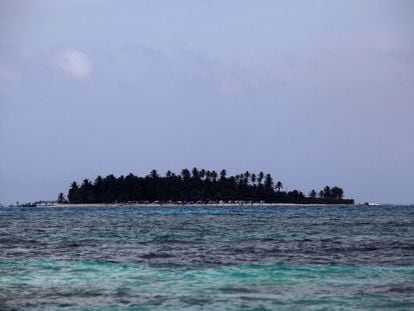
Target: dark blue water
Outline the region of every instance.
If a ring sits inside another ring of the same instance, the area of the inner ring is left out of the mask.
[[[414,309],[414,206],[349,207],[282,207],[105,207],[42,208],[0,209],[0,310],[211,310],[338,310],[405,310]]]

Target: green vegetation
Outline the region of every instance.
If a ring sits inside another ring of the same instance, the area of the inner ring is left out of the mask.
[[[232,203],[236,201],[251,202],[282,203],[298,203],[302,204],[317,203],[342,204],[354,204],[353,200],[343,198],[344,194],[343,190],[336,186],[331,188],[327,186],[317,194],[314,189],[306,196],[299,190],[283,191],[283,184],[279,181],[274,183],[272,176],[259,171],[258,174],[247,172],[233,176],[227,176],[227,171],[223,169],[219,174],[215,171],[194,168],[190,170],[184,168],[179,176],[168,170],[164,176],[160,176],[157,171],[153,169],[146,177],[139,177],[132,174],[118,177],[111,175],[104,177],[98,176],[93,183],[86,178],[79,186],[75,181],[71,185],[67,197],[69,203],[148,203],[152,202],[167,203],[177,203],[181,202],[192,203]],[[61,192],[58,197],[58,203],[67,202]]]

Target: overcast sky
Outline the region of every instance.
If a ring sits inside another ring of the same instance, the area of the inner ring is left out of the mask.
[[[45,0],[36,1],[0,0],[0,202],[6,204],[56,198],[61,191],[66,193],[71,182],[108,174],[147,174],[153,167],[163,174],[168,168],[178,172],[183,168],[227,169],[229,173],[266,171],[290,189],[297,188],[307,193],[313,188],[320,189],[326,185],[343,186],[346,196],[360,201],[407,203],[414,200],[414,1],[383,1],[275,1],[189,0],[185,1]]]

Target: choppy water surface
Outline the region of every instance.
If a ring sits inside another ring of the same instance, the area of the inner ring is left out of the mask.
[[[333,309],[356,310],[414,310],[414,206],[354,207],[185,207],[103,207],[0,209],[0,310],[210,310],[329,310]]]

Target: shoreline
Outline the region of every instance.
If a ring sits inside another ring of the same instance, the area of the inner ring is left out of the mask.
[[[313,203],[306,204],[296,203],[232,203],[207,203],[203,204],[199,203],[186,204],[168,203],[83,203],[76,203],[58,204],[51,205],[39,206],[40,207],[82,207],[80,206],[89,207],[138,207],[136,208],[145,207],[203,207],[207,206],[212,207],[245,207],[280,206],[303,207],[310,206],[308,207],[317,206],[353,206],[364,205],[362,204],[335,204],[319,203],[321,204]]]

